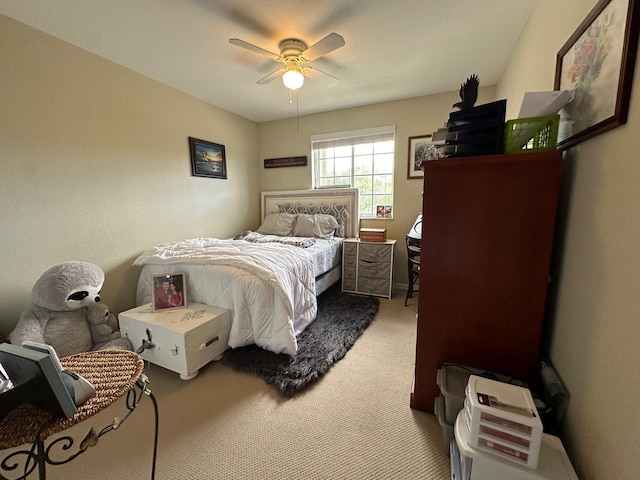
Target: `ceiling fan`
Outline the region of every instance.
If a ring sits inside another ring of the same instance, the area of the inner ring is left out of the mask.
[[[303,85],[305,76],[312,78],[317,77],[324,77],[330,86],[335,86],[339,79],[307,64],[345,45],[344,37],[336,33],[330,33],[309,48],[304,41],[293,38],[284,39],[279,44],[280,53],[276,54],[237,38],[229,38],[229,43],[249,50],[267,57],[275,61],[283,63],[283,67],[276,70],[256,82],[260,84],[268,84],[281,74],[285,86],[291,90],[296,90]]]

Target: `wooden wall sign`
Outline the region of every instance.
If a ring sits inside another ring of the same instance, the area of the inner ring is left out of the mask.
[[[307,156],[299,156],[297,157],[276,158],[270,159],[264,159],[264,168],[277,168],[281,167],[302,166],[307,166]]]

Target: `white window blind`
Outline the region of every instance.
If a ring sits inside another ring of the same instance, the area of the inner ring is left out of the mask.
[[[314,177],[313,182],[314,188],[347,187],[357,187],[359,191],[360,218],[376,218],[376,206],[393,206],[393,187],[395,136],[395,125],[366,129],[311,135],[312,157]]]

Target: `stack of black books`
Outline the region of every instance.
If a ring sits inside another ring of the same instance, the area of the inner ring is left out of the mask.
[[[504,137],[506,106],[506,99],[450,113],[449,119],[445,127],[433,133],[432,138],[433,143],[440,146],[443,156],[450,157],[477,156],[483,155],[500,154],[504,152]]]

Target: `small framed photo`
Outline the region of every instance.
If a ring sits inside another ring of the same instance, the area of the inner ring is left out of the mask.
[[[409,137],[408,152],[408,179],[414,179],[423,178],[424,176],[421,166],[421,162],[428,159],[428,149],[432,144],[431,135],[424,135],[420,136]]]
[[[187,303],[185,273],[169,273],[171,274],[152,275],[153,295],[153,310],[157,311],[174,309],[186,307]]]
[[[195,176],[225,179],[227,178],[225,146],[223,145],[189,137],[189,141],[191,161],[192,175]]]
[[[392,206],[390,205],[377,205],[376,208],[376,218],[392,218]]]

